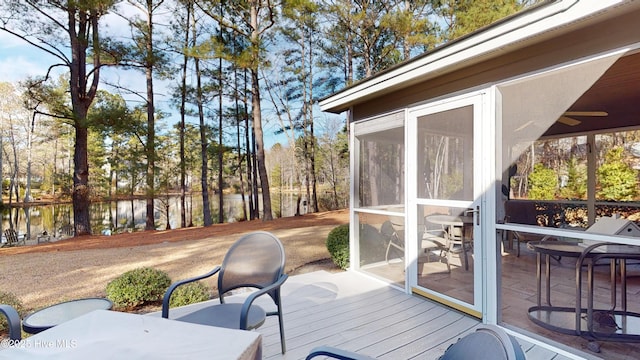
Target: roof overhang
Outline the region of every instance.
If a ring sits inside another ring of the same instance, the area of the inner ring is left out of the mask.
[[[391,92],[397,91],[485,61],[500,57],[515,51],[571,32],[603,20],[617,16],[628,11],[629,7],[638,8],[640,3],[629,0],[604,0],[594,1],[560,0],[544,4],[507,19],[494,26],[488,27],[468,36],[440,47],[344,89],[320,101],[320,106],[323,111],[339,113],[349,109],[353,106]]]

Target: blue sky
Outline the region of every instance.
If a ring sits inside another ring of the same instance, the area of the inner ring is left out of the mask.
[[[36,49],[32,46],[28,45],[23,41],[3,31],[0,31],[0,81],[9,82],[16,82],[24,79],[28,76],[45,73],[49,64],[54,62],[54,58],[40,50]]]

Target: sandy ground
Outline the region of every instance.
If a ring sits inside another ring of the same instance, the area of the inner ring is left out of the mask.
[[[336,270],[335,266],[325,259],[330,258],[325,246],[326,235],[338,225],[348,223],[348,211],[342,210],[280,219],[264,222],[260,220],[206,227],[159,231],[150,231],[110,236],[92,236],[68,239],[46,244],[0,249],[0,290],[15,293],[28,311],[63,301],[85,297],[104,297],[107,283],[124,272],[139,267],[151,267],[166,271],[174,281],[206,273],[219,264],[230,245],[243,233],[259,230],[272,232],[282,240],[287,257],[286,270],[289,275],[324,268]],[[209,280],[212,286],[215,280]]]

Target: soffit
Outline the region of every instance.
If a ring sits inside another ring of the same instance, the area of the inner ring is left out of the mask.
[[[587,117],[571,116],[581,122],[577,126],[571,126],[557,122],[548,129],[544,136],[555,136],[576,133],[596,132],[609,129],[631,128],[640,126],[640,112],[638,107],[640,103],[640,53],[635,53],[621,58],[608,69],[598,81],[589,88],[567,111],[605,111],[609,115],[605,117]]]

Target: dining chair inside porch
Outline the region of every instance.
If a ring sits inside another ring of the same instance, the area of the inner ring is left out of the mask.
[[[398,250],[404,255],[404,234],[402,229],[396,229],[403,226],[391,224],[393,223],[389,220],[387,220],[381,225],[380,232],[386,242],[385,262],[389,263],[389,255],[392,249]]]
[[[425,222],[427,229],[438,229],[445,241],[444,246],[444,250],[446,257],[449,270],[451,261],[454,254],[459,256],[461,263],[467,271],[469,270],[468,257],[468,252],[471,252],[472,237],[469,233],[470,229],[457,217],[445,215],[429,215],[425,217]]]
[[[441,226],[433,226],[425,223],[420,243],[421,245],[421,251],[425,256],[429,263],[432,252],[437,252],[438,259],[440,262],[445,261],[447,266],[447,271],[451,272],[449,257],[449,249],[446,236]]]
[[[448,259],[450,262],[452,254],[458,254],[461,260],[464,264],[465,270],[469,271],[469,254],[472,250],[471,247],[472,241],[471,237],[468,233],[469,229],[463,225],[462,226],[454,225],[450,225],[445,228],[445,232],[449,246],[448,253]]]
[[[507,200],[505,203],[505,215],[504,222],[528,225],[539,225],[538,222],[535,202],[523,200]],[[550,236],[514,231],[506,231],[507,240],[511,248],[514,240],[516,243],[516,257],[520,257],[520,247],[521,243],[544,241],[549,240]]]
[[[284,247],[278,238],[271,233],[259,231],[244,235],[232,245],[226,254],[221,265],[206,274],[177,282],[171,285],[164,295],[162,307],[162,318],[169,318],[169,306],[172,293],[180,286],[213,276],[217,274],[219,304],[212,304],[184,315],[171,319],[188,322],[235,329],[248,330],[260,327],[265,321],[267,316],[278,316],[282,354],[286,352],[282,314],[281,287],[288,277],[284,272],[285,258]],[[258,290],[253,292],[241,303],[225,303],[225,295],[231,291],[241,288],[253,288]],[[267,294],[273,301],[276,311],[267,312],[261,307],[252,303],[259,297]]]

